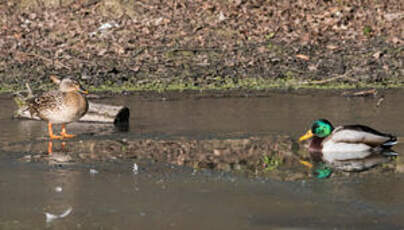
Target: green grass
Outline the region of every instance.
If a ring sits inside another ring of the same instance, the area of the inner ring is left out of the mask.
[[[231,90],[257,90],[280,89],[354,89],[377,88],[403,88],[404,84],[399,82],[368,83],[354,83],[336,82],[321,84],[317,84],[303,83],[299,80],[291,78],[284,80],[271,80],[260,78],[254,78],[240,79],[236,82],[229,78],[217,78],[209,84],[202,83],[196,86],[193,82],[186,82],[182,81],[165,83],[160,81],[155,81],[139,84],[130,84],[118,85],[112,84],[99,87],[90,87],[89,90],[93,92],[112,91],[112,92],[131,91],[154,91],[158,92],[171,91],[178,91],[193,90],[197,91],[210,90],[216,90],[220,91]]]
[[[118,93],[124,91],[153,91],[157,92],[195,90],[195,91],[212,90],[224,91],[227,90],[257,90],[280,89],[354,89],[377,88],[404,88],[404,83],[394,81],[378,83],[368,83],[358,82],[354,83],[340,82],[330,82],[322,84],[319,84],[315,82],[311,84],[295,78],[289,74],[287,78],[283,79],[246,78],[235,81],[231,77],[226,78],[218,77],[209,80],[209,83],[205,80],[201,82],[185,81],[184,80],[172,81],[153,80],[146,82],[131,84],[127,83],[120,85],[111,82],[107,82],[103,85],[96,87],[88,87],[90,92],[105,92],[109,91]],[[10,93],[21,90],[25,90],[24,85],[0,85],[0,93]],[[46,85],[41,87],[42,90],[46,90],[54,85]]]
[[[264,169],[265,167],[264,171],[271,171],[278,168],[283,162],[282,160],[276,157],[272,156],[264,156],[263,159]]]

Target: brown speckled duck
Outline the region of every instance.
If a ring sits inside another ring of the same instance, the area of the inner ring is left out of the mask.
[[[59,79],[55,76],[50,76],[51,80],[55,83],[59,85],[59,89],[43,93],[43,94],[32,99],[29,104],[29,110],[32,115],[37,115],[42,119],[48,121],[48,127],[50,139],[61,139],[74,137],[75,136],[67,133],[65,125],[78,120],[83,116],[84,116],[88,109],[88,102],[86,98],[83,94],[88,94],[88,91],[84,90],[78,82],[70,78]],[[52,124],[62,124],[62,130],[59,136],[53,134]]]

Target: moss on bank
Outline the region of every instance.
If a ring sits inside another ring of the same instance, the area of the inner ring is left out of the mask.
[[[277,89],[283,90],[288,89],[292,89],[296,90],[301,89],[321,89],[325,90],[330,89],[354,89],[377,88],[403,88],[404,84],[398,81],[382,82],[369,83],[365,82],[357,82],[337,81],[333,82],[309,81],[302,81],[298,79],[291,78],[286,80],[278,80],[259,78],[254,78],[240,79],[236,82],[229,78],[219,78],[219,77],[207,83],[200,83],[192,81],[170,81],[154,80],[146,82],[134,83],[126,83],[122,84],[110,83],[104,84],[96,87],[92,86],[86,86],[92,92],[111,92],[118,93],[122,92],[147,91],[161,92],[174,91],[187,91],[192,90],[196,91],[213,90],[221,91],[232,90],[250,90],[255,91]],[[25,85],[9,84],[0,85],[0,93],[11,93],[18,91],[25,90]],[[34,90],[47,90],[55,86],[47,82],[39,87],[33,87]]]

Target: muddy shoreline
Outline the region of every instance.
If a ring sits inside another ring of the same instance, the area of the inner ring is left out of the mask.
[[[61,0],[58,7],[53,2],[44,0],[26,5],[16,2],[0,3],[0,48],[0,92],[10,92],[23,89],[28,82],[34,90],[47,90],[51,85],[48,78],[50,74],[76,77],[92,91],[126,91],[219,90],[249,90],[303,88],[353,88],[376,87],[403,87],[404,65],[403,32],[401,26],[403,22],[401,1],[369,3],[358,1],[308,1],[291,3],[287,1],[266,2],[256,1],[233,1],[228,3],[213,1],[178,1],[174,5],[153,1],[146,5],[119,1],[83,1],[79,3]]]
[[[46,151],[47,141],[36,141],[25,147],[16,144],[1,148],[3,152],[12,153],[14,148],[22,149],[22,153],[3,154],[3,157],[12,155],[22,162],[40,162],[53,165],[75,164],[82,165],[102,164],[104,162],[123,162],[142,163],[146,162],[184,167],[197,171],[206,169],[225,172],[230,172],[235,175],[257,178],[268,178],[285,181],[305,180],[316,176],[315,168],[310,169],[300,163],[300,159],[314,162],[303,146],[299,146],[296,141],[288,137],[272,137],[227,138],[223,139],[200,139],[178,138],[161,139],[151,138],[114,140],[110,139],[99,140],[95,139],[91,140],[85,139],[62,142],[53,142],[53,152],[50,156]],[[393,175],[402,171],[402,161],[392,160],[362,172],[345,172],[335,169],[331,177],[361,176],[373,175],[384,176]],[[321,162],[314,161],[316,167]]]

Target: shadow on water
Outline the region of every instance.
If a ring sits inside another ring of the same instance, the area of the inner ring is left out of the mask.
[[[401,196],[404,192],[403,175],[399,173],[381,174],[356,174],[324,180],[313,179],[288,182],[265,179],[240,177],[229,173],[206,170],[195,170],[188,168],[144,161],[137,162],[138,170],[133,170],[133,161],[84,162],[73,164],[46,164],[42,162],[25,163],[16,159],[28,154],[44,154],[47,148],[47,127],[45,122],[10,120],[11,115],[15,108],[10,97],[0,96],[0,106],[5,109],[0,110],[0,150],[8,149],[0,155],[0,229],[41,229],[45,228],[66,229],[168,229],[276,229],[349,228],[392,229],[403,228],[404,201]],[[131,111],[129,132],[119,132],[112,126],[79,123],[68,125],[68,131],[79,135],[78,139],[67,142],[67,147],[93,139],[103,141],[109,139],[156,137],[218,138],[248,136],[287,135],[296,138],[304,132],[315,118],[326,117],[335,124],[360,123],[400,136],[404,136],[403,108],[397,106],[404,97],[404,91],[389,91],[380,107],[376,106],[377,100],[373,98],[345,98],[334,93],[320,92],[313,94],[271,94],[267,97],[237,98],[210,98],[174,100],[149,100],[134,96],[102,99],[98,102],[128,105]],[[45,212],[59,214],[70,208],[72,212],[66,217],[46,223]],[[400,154],[404,149],[401,144],[394,149]],[[61,148],[57,142],[53,148]]]

